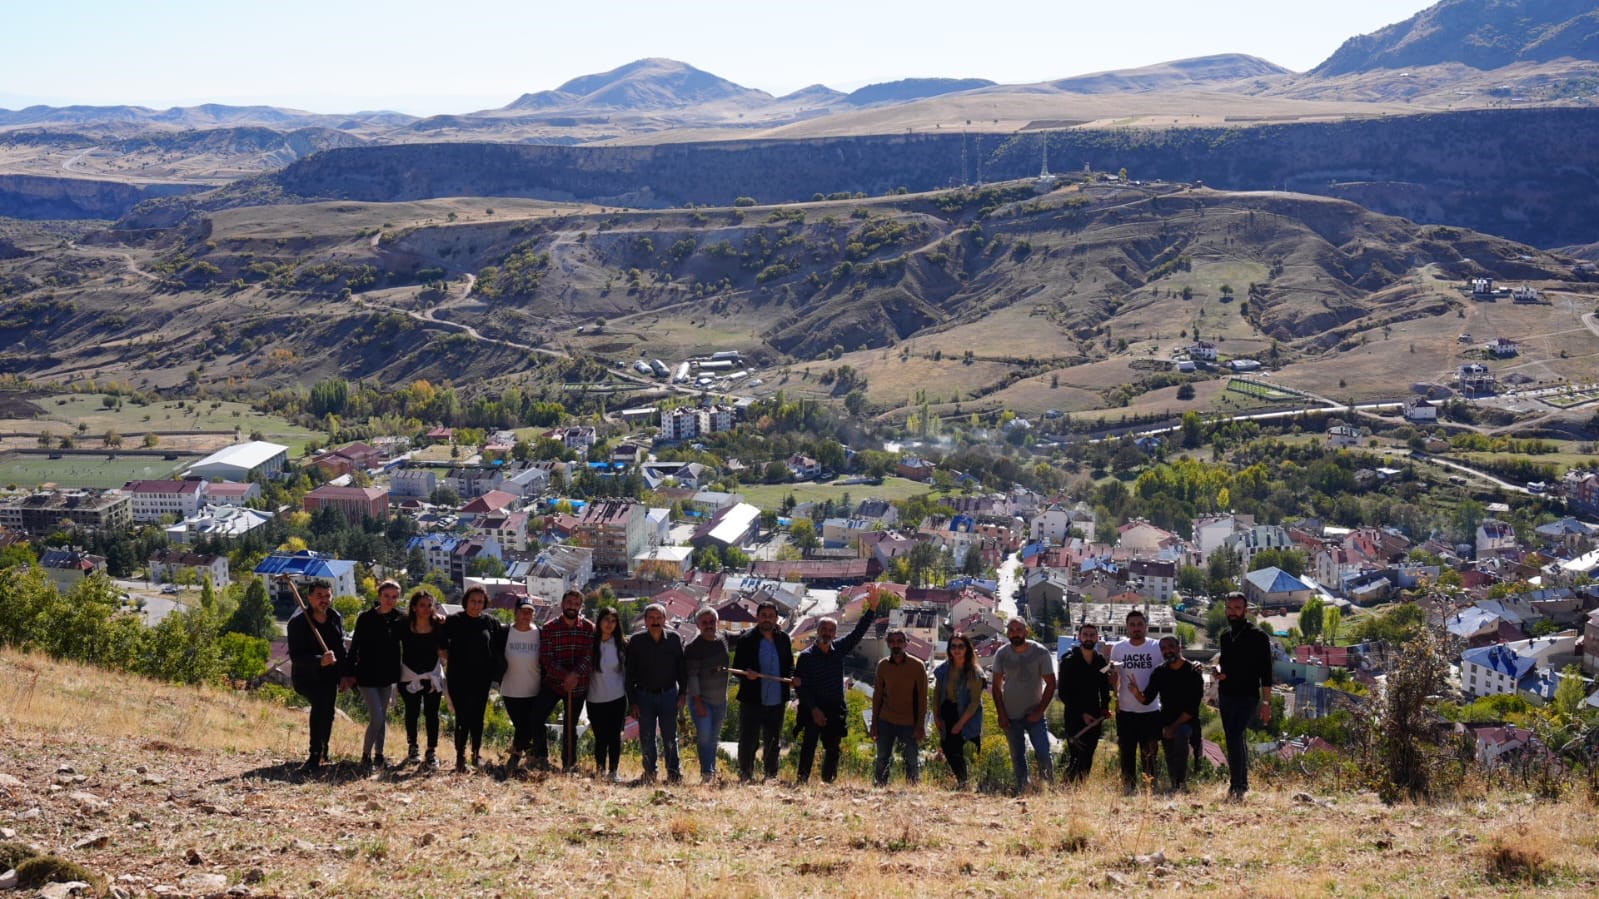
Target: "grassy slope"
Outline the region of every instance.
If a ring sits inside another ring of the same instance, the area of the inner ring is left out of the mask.
[[[853,781],[837,785],[643,789],[562,778],[507,784],[485,776],[391,777],[387,783],[347,778],[302,783],[288,773],[303,719],[291,712],[215,691],[166,687],[0,651],[0,766],[21,784],[0,786],[6,808],[40,812],[8,821],[23,841],[63,853],[127,887],[149,890],[195,872],[222,873],[232,884],[257,871],[256,894],[399,896],[530,894],[854,895],[922,895],[932,882],[983,894],[1032,895],[1044,884],[1166,894],[1198,890],[1229,895],[1495,895],[1518,887],[1486,878],[1488,848],[1500,839],[1542,855],[1552,872],[1539,895],[1591,895],[1599,881],[1590,802],[1542,802],[1500,791],[1457,805],[1387,808],[1366,794],[1330,792],[1300,797],[1298,784],[1262,784],[1246,806],[1222,805],[1212,784],[1181,800],[1119,798],[1107,776],[1097,775],[1082,788],[1019,799],[953,794],[937,786],[879,791]],[[334,739],[336,755],[351,752],[360,735],[343,724]],[[91,833],[107,838],[101,848],[68,848]],[[1137,858],[1160,852],[1165,864]]]

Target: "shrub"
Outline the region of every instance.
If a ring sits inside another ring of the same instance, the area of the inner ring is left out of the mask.
[[[0,844],[0,869],[7,870],[15,869],[23,862],[38,855],[37,851],[25,844],[16,842],[5,842]]]
[[[1486,876],[1492,883],[1508,883],[1540,884],[1546,882],[1552,873],[1552,866],[1546,854],[1528,834],[1518,832],[1513,834],[1502,834],[1494,839],[1483,851],[1486,864]]]
[[[81,865],[52,855],[31,857],[19,864],[16,870],[18,889],[32,889],[52,883],[63,883],[76,881],[90,883],[98,893],[101,889],[102,879]]]

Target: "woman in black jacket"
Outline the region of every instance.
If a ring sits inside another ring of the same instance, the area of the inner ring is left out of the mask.
[[[378,605],[363,612],[357,618],[349,649],[348,668],[366,704],[369,719],[363,743],[362,767],[370,767],[375,763],[380,770],[386,766],[384,751],[388,710],[395,685],[401,678],[401,649],[399,634],[406,618],[396,607],[401,589],[397,581],[385,580],[378,587]]]
[[[497,620],[485,614],[488,593],[481,587],[472,587],[462,596],[463,610],[446,618],[441,634],[440,651],[446,663],[448,692],[455,715],[456,772],[468,772],[466,750],[469,741],[471,746],[471,768],[479,767],[484,721],[491,684],[499,676],[499,665],[494,650],[501,626]]]
[[[409,599],[405,619],[400,626],[399,633],[402,655],[400,678],[401,684],[400,695],[405,707],[405,719],[409,748],[406,761],[412,763],[419,761],[418,744],[419,718],[426,717],[427,752],[423,764],[428,768],[437,768],[436,752],[439,734],[439,706],[446,684],[440,650],[440,638],[444,619],[436,610],[436,599],[426,587],[415,589]]]
[[[331,606],[332,590],[329,582],[318,580],[310,584],[307,603],[308,612],[301,612],[290,619],[286,628],[288,650],[291,661],[291,682],[295,690],[310,702],[309,754],[303,770],[314,773],[328,758],[337,692],[340,686],[340,671],[346,652],[341,615]]]

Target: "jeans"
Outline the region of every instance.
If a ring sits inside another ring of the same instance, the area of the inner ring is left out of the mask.
[[[621,748],[621,736],[627,712],[627,701],[624,696],[612,701],[588,704],[588,711],[596,761],[597,774],[615,773],[618,767]]]
[[[508,717],[513,725],[513,737],[510,750],[513,755],[520,755],[527,752],[533,741],[533,733],[535,729],[534,715],[537,699],[536,695],[527,697],[501,697]]]
[[[1174,736],[1168,739],[1162,736],[1162,740],[1170,782],[1171,789],[1175,791],[1185,787],[1188,770],[1188,763],[1190,748],[1190,735],[1195,727],[1192,722],[1176,726]]]
[[[369,719],[364,738],[362,756],[365,760],[374,755],[382,757],[384,753],[387,719],[387,712],[395,685],[390,684],[381,686],[361,686],[360,691],[368,711]]]
[[[419,718],[425,714],[426,724],[427,748],[431,751],[437,747],[439,734],[439,707],[442,694],[435,690],[412,692],[401,689],[400,695],[405,708],[405,720],[409,746],[414,749],[418,744],[418,730]]]
[[[1230,778],[1230,792],[1240,795],[1248,791],[1248,749],[1245,733],[1248,726],[1256,718],[1258,699],[1254,696],[1239,696],[1222,694],[1218,697],[1220,715],[1225,736],[1227,761]]]
[[[566,697],[554,687],[546,683],[536,698],[533,714],[532,755],[541,764],[548,764],[548,744],[547,723],[552,712],[558,707],[565,709]],[[578,694],[573,697],[570,710],[572,739],[569,746],[566,741],[564,727],[561,751],[563,769],[570,771],[576,767],[577,760],[576,719],[583,709],[585,698],[583,694]],[[625,700],[623,704],[625,714]]]
[[[912,784],[919,782],[919,745],[915,737],[916,725],[902,725],[879,720],[875,722],[878,731],[874,777],[875,783],[880,786],[887,783],[891,769],[894,749],[897,743],[900,749],[904,764],[907,781]]]
[[[1014,777],[1017,790],[1025,789],[1029,783],[1029,773],[1026,756],[1027,742],[1031,742],[1038,765],[1042,781],[1047,784],[1053,780],[1053,763],[1051,755],[1047,725],[1042,715],[1037,722],[1028,722],[1025,715],[1010,718],[1006,733],[1011,756]]]
[[[469,742],[474,760],[479,756],[482,740],[490,684],[486,681],[474,683],[464,682],[464,678],[455,677],[448,680],[448,688],[455,715],[454,740],[458,762],[464,760]]]
[[[797,773],[798,782],[807,782],[814,763],[817,742],[822,743],[823,757],[821,775],[824,783],[832,783],[836,778],[840,757],[841,740],[846,731],[844,716],[846,712],[840,709],[822,710],[828,723],[818,727],[808,709],[802,712],[801,723],[803,727]]]
[[[727,710],[726,704],[702,703],[706,713],[703,717],[694,713],[695,704],[692,699],[689,704],[691,714],[696,730],[696,747],[702,776],[713,776],[716,771],[718,745]]]
[[[675,686],[658,693],[641,691],[637,696],[638,719],[643,768],[646,776],[652,778],[657,774],[657,727],[660,732],[661,749],[669,778],[678,780],[680,773],[677,722],[677,704],[678,690]]]
[[[1086,713],[1098,718],[1098,710],[1089,710],[1067,709],[1064,716],[1068,738],[1067,753],[1063,778],[1069,782],[1079,782],[1088,776],[1091,771],[1097,748],[1103,734],[1103,724],[1093,727],[1074,740],[1070,739],[1086,726],[1081,717]]]
[[[1156,775],[1156,756],[1159,739],[1159,712],[1127,712],[1117,711],[1116,718],[1121,774],[1124,789],[1136,789],[1139,785],[1140,769],[1144,776],[1153,781]]]
[[[787,706],[781,705],[765,706],[754,702],[746,703],[741,702],[738,757],[740,780],[752,781],[757,746],[761,747],[764,770],[767,780],[775,780],[778,774],[781,730]]]

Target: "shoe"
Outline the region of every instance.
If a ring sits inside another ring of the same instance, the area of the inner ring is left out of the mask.
[[[423,761],[423,767],[435,770],[440,767],[435,748],[429,747]]]
[[[314,754],[309,756],[305,762],[300,767],[301,773],[316,773],[320,771],[322,764],[322,759],[318,756]]]
[[[716,777],[714,773],[702,773],[701,778],[701,785],[710,785],[715,783]]]
[[[1229,789],[1226,800],[1228,802],[1242,804],[1245,800],[1246,791],[1233,789]]]
[[[413,744],[409,746],[408,752],[402,764],[417,764],[420,760],[419,748]]]
[[[647,786],[654,785],[658,778],[654,772],[645,772],[640,778],[639,783],[642,785]]]
[[[364,770],[372,768],[373,763],[372,756],[364,754],[360,761],[360,767]]]
[[[513,751],[506,758],[504,765],[505,771],[512,772],[517,770],[521,762],[521,754]]]
[[[388,763],[384,755],[380,753],[374,756],[373,763],[375,768],[379,771],[383,771],[388,767]]]
[[[621,780],[618,771],[614,770],[610,770],[606,778],[608,782],[615,784],[620,784]]]
[[[670,773],[667,778],[667,785],[680,785],[683,781],[682,773]]]
[[[456,773],[467,773],[469,769],[464,755],[458,755],[456,761],[454,769]]]
[[[481,760],[479,752],[473,751],[471,758],[471,768],[476,769],[481,767]]]

